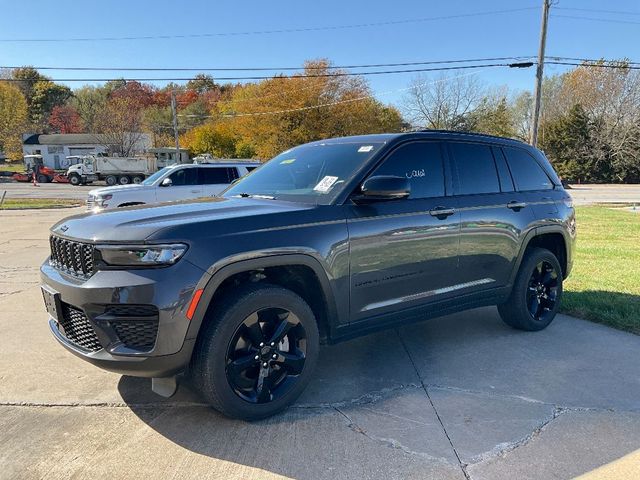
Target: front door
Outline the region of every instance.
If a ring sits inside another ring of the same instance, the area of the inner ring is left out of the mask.
[[[437,142],[413,142],[398,146],[371,175],[403,176],[410,179],[411,193],[410,198],[348,207],[348,225],[350,241],[350,274],[351,322],[366,318],[447,298],[450,294],[447,288],[456,283],[457,273],[459,215],[455,209],[453,198],[448,195],[448,164],[441,144]]]
[[[170,186],[158,186],[157,191],[157,202],[177,201],[196,198],[202,195],[202,185],[198,185],[198,169],[194,167],[180,168],[168,175],[172,182]]]

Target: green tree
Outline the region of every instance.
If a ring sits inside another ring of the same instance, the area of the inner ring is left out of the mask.
[[[6,82],[0,81],[0,151],[4,151],[8,158],[14,160],[20,159],[22,155],[22,144],[21,135],[25,130],[27,125],[28,113],[27,103],[19,88]]]
[[[76,109],[81,119],[85,132],[90,133],[97,132],[97,123],[101,112],[105,109],[107,100],[107,93],[105,89],[91,86],[84,86],[74,91],[73,96],[70,100],[71,105]]]
[[[191,90],[197,92],[200,96],[206,92],[220,88],[215,82],[212,76],[204,74],[197,74],[193,79],[188,81],[186,85],[187,90]]]

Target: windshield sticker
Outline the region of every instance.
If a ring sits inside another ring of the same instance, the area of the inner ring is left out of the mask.
[[[291,164],[295,162],[295,159],[287,159],[280,162],[281,165],[287,164]]]
[[[361,146],[358,150],[358,152],[369,152],[373,149],[373,145],[367,145],[365,146]]]
[[[325,193],[329,191],[334,184],[338,179],[338,177],[334,176],[325,176],[314,188],[313,190],[318,192]]]

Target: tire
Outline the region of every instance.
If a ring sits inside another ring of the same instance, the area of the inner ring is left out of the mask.
[[[546,328],[555,318],[561,302],[563,287],[563,274],[559,261],[551,251],[541,248],[534,248],[526,252],[516,277],[513,288],[509,298],[505,303],[498,306],[498,310],[503,321],[508,325],[517,329],[529,331],[537,331]]]
[[[319,335],[315,317],[309,306],[301,297],[289,290],[269,284],[251,284],[239,289],[222,302],[206,320],[197,341],[189,372],[194,385],[204,398],[217,410],[229,417],[247,420],[257,420],[271,416],[284,409],[296,400],[308,383],[313,372],[319,354]],[[242,366],[235,373],[232,365]],[[277,335],[278,331],[285,332],[282,336]],[[244,347],[236,349],[242,343]]]
[[[131,183],[131,179],[127,176],[120,176],[118,179],[118,183],[121,185],[127,185]]]
[[[105,178],[105,181],[108,186],[112,186],[116,185],[118,181],[117,177],[113,175],[110,175]]]
[[[36,178],[38,183],[48,183],[49,181],[49,177],[43,174],[38,174]]]
[[[82,184],[81,178],[79,175],[75,174],[71,174],[69,177],[69,183],[74,186],[78,186]]]
[[[144,181],[144,177],[140,175],[135,175],[134,177],[133,175],[132,182],[135,184],[139,184],[143,182]]]

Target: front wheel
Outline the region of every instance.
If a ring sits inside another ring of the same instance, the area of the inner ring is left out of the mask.
[[[74,186],[79,186],[81,183],[81,178],[79,175],[75,174],[70,174],[68,178],[69,179],[69,183]]]
[[[511,327],[523,330],[534,331],[546,328],[552,321],[556,315],[559,308],[563,289],[563,275],[561,267],[556,257],[551,251],[541,248],[534,248],[526,253],[515,280],[513,289],[508,301],[497,307],[503,321]]]
[[[310,380],[319,352],[319,336],[315,316],[306,302],[294,292],[277,286],[265,284],[259,285],[254,284],[240,290],[217,307],[204,326],[197,343],[192,362],[191,376],[198,390],[212,406],[227,416],[247,420],[256,420],[270,416],[282,410],[295,401]]]

